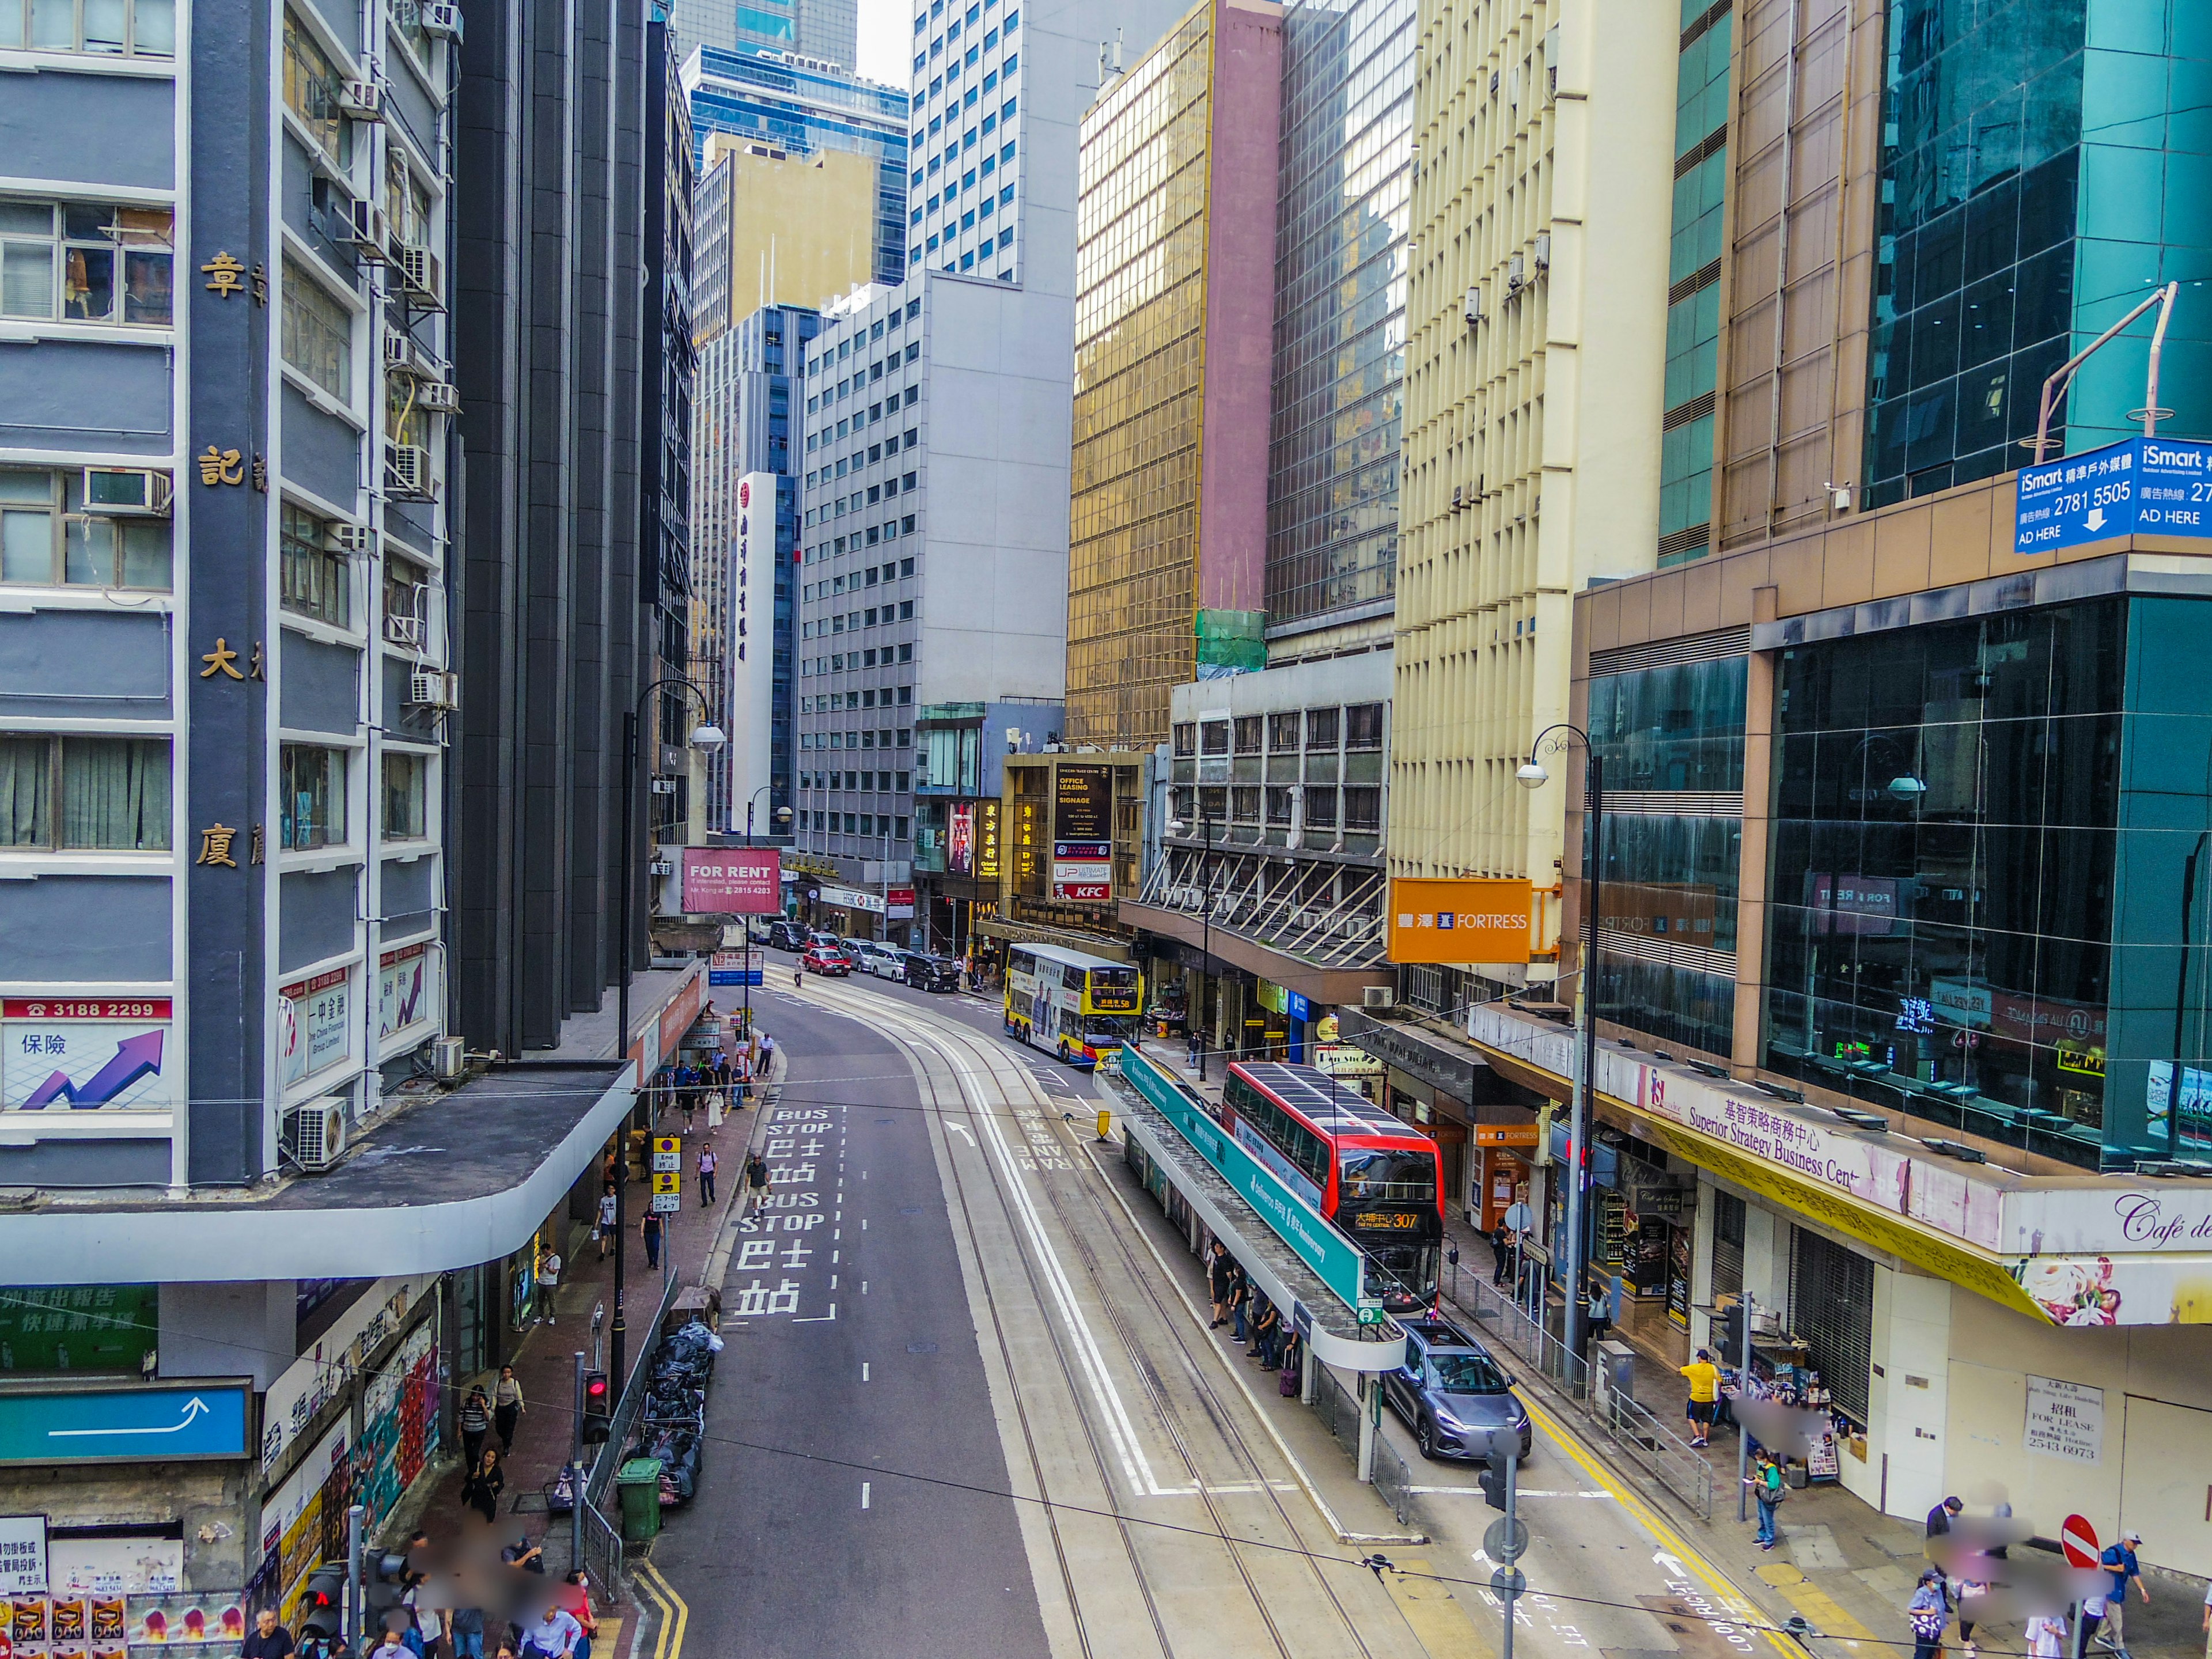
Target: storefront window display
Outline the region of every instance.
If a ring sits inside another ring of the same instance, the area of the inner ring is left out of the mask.
[[[2201,641],[2212,611],[2203,601],[2112,598],[1793,647],[1779,661],[1765,1043],[1766,1065],[1928,1119],[2083,1164],[2194,1154],[2187,1072],[2204,1065],[2203,951],[2212,939],[2212,718],[2202,703]]]

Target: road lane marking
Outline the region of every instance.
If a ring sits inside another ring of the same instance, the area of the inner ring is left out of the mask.
[[[688,1604],[649,1560],[641,1559],[637,1563],[640,1577],[660,1607],[662,1616],[655,1640],[653,1659],[680,1659],[688,1625]]]
[[[870,1380],[870,1366],[868,1362],[861,1362],[861,1381],[865,1383]]]
[[[1771,1620],[1667,1524],[1643,1500],[1615,1480],[1551,1413],[1524,1395],[1520,1396],[1525,1410],[1550,1438],[1597,1484],[1609,1491],[1662,1551],[1692,1567],[1679,1583],[1693,1576],[1702,1579],[1735,1622],[1759,1628],[1777,1652],[1796,1659],[1802,1659],[1800,1649],[1771,1626]]]
[[[871,1483],[863,1481],[860,1486],[860,1507],[864,1511],[871,1508]]]

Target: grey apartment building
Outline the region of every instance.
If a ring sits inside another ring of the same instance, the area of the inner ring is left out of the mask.
[[[1116,9],[1113,37],[1103,40],[1064,12],[1027,17],[1018,0],[917,0],[913,15],[913,96],[908,180],[908,280],[861,289],[827,310],[808,357],[801,495],[796,842],[853,881],[898,883],[918,874],[917,909],[927,915],[931,872],[914,870],[916,715],[927,705],[985,708],[1010,701],[1041,710],[1027,726],[1036,744],[1058,738],[1064,684],[1075,279],[1078,123],[1119,51],[1130,62],[1173,23],[1182,9],[1155,0]]]

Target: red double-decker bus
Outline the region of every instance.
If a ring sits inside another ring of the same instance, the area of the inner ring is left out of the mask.
[[[1314,1067],[1278,1062],[1240,1062],[1231,1065],[1217,1115],[1223,1126],[1247,1150],[1367,1252],[1370,1291],[1394,1311],[1425,1305],[1434,1300],[1443,1231],[1443,1205],[1436,1141]]]

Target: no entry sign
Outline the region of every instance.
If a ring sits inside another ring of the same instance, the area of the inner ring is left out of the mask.
[[[2100,1548],[2095,1533],[2090,1523],[2081,1515],[2069,1515],[2062,1524],[2060,1540],[2064,1557],[2070,1566],[2079,1569],[2087,1569],[2097,1566],[2100,1561]]]

